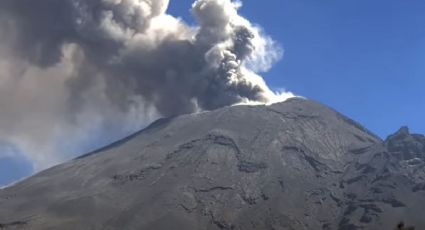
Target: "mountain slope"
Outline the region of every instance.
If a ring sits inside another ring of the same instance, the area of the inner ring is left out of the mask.
[[[403,138],[391,138],[384,142],[353,121],[330,109],[312,101],[301,99],[292,99],[285,102],[268,106],[238,106],[223,108],[215,111],[159,120],[143,131],[103,149],[47,170],[15,185],[0,191],[0,229],[177,229],[240,229],[392,229],[399,220],[425,227],[425,222],[418,215],[425,204],[424,167],[423,158],[400,158],[400,152],[405,150],[393,146],[403,146]],[[415,152],[415,157],[422,152]]]

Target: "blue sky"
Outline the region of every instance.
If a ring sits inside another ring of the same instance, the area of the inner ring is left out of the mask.
[[[283,59],[275,65],[271,71],[263,75],[270,86],[274,88],[283,87],[295,93],[321,102],[353,118],[383,138],[397,130],[401,125],[408,125],[412,132],[425,133],[425,18],[425,1],[379,0],[326,0],[322,1],[310,0],[275,0],[265,1],[245,0],[240,12],[251,21],[260,25],[275,40],[284,48],[285,52]],[[186,21],[191,20],[188,10],[192,0],[171,1],[170,13],[174,15],[182,15]]]
[[[25,157],[21,155],[17,149],[11,145],[4,143],[0,142],[0,187],[8,184],[12,182],[20,179],[32,173],[33,170],[32,165]]]
[[[423,89],[425,85],[425,1],[379,0],[322,0],[271,0],[265,1],[245,0],[240,13],[263,28],[266,32],[286,50],[283,59],[277,63],[270,72],[262,74],[270,86],[275,89],[284,88],[295,93],[321,102],[356,120],[383,138],[403,125],[408,125],[415,133],[425,133],[425,97]],[[7,184],[31,173],[31,164],[17,154],[0,154],[0,186]],[[189,23],[194,23],[189,11],[193,0],[170,0],[169,14],[180,16]]]

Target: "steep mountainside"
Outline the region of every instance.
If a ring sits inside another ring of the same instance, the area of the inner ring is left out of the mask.
[[[268,106],[235,106],[208,112],[159,120],[144,130],[128,138],[95,152],[47,170],[13,186],[0,191],[0,229],[62,229],[144,229],[176,229],[201,230],[234,229],[243,230],[276,229],[338,229],[342,230],[373,229],[392,229],[400,219],[415,225],[419,229],[425,229],[425,221],[421,212],[425,204],[425,136],[411,135],[405,127],[384,142],[353,121],[330,109],[312,101],[301,99],[292,99],[285,102]]]

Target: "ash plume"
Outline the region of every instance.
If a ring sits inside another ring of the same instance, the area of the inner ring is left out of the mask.
[[[226,0],[196,0],[191,9],[198,26],[189,26],[180,19],[167,14],[168,0],[2,0],[0,6],[0,140],[16,145],[34,162],[36,169],[41,169],[70,157],[94,143],[103,143],[138,129],[157,118],[218,108],[239,103],[269,103],[284,100],[293,95],[289,93],[274,93],[257,73],[266,72],[281,55],[279,47],[257,27],[237,13],[241,2]]]

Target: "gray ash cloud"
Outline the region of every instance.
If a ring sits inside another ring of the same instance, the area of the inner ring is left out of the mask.
[[[213,109],[239,103],[268,103],[283,100],[293,95],[289,93],[274,93],[257,73],[267,71],[281,55],[280,49],[260,29],[238,14],[240,3],[227,0],[197,0],[191,9],[198,26],[189,26],[180,19],[167,14],[168,0],[18,0],[2,0],[0,4],[0,66],[2,70],[0,77],[0,138],[19,146],[41,168],[45,167],[43,162],[59,162],[63,157],[56,147],[68,142],[63,138],[70,137],[69,143],[79,143],[92,140],[89,136],[108,131],[119,135],[137,129],[156,118]]]

